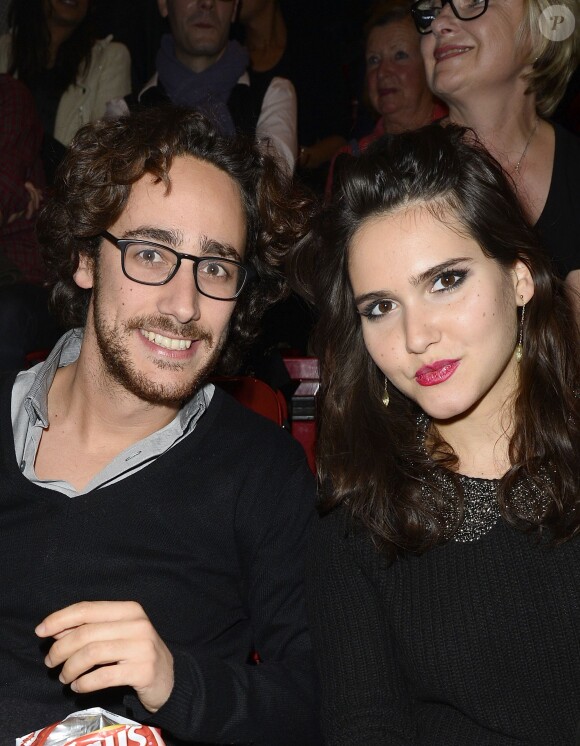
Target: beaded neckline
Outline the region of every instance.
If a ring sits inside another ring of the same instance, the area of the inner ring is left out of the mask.
[[[442,495],[453,495],[456,491],[456,484],[460,484],[464,497],[464,507],[463,518],[458,528],[459,510],[456,500],[449,501],[443,515],[446,538],[456,542],[465,543],[477,541],[491,531],[501,517],[497,497],[500,480],[471,477],[460,474],[452,474],[446,469],[433,464],[432,475],[435,484]],[[543,514],[547,506],[546,496],[534,483],[526,480],[526,484],[520,483],[516,484],[512,491],[511,502],[521,515],[528,515],[531,519],[536,518]],[[423,452],[427,455],[425,440],[430,421],[424,414],[418,418],[418,436]],[[424,483],[421,488],[424,500],[428,503],[433,501],[432,491]]]

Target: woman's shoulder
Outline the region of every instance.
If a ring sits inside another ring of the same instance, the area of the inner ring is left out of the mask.
[[[0,72],[6,72],[8,68],[9,62],[9,56],[11,52],[12,42],[12,38],[11,34],[7,33],[0,36]]]
[[[337,552],[350,554],[356,561],[363,565],[369,564],[373,565],[385,559],[376,546],[368,530],[355,518],[347,505],[341,504],[320,516],[318,522],[316,531],[317,537],[316,541],[319,546],[333,553]]]
[[[93,52],[105,59],[126,60],[128,64],[130,61],[130,54],[128,48],[121,42],[114,41],[112,35],[108,35],[107,37],[95,40],[93,47]]]

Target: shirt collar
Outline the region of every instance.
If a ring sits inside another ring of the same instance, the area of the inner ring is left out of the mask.
[[[41,425],[44,429],[49,426],[48,411],[48,395],[58,369],[73,363],[79,358],[84,332],[82,328],[76,328],[65,333],[58,341],[44,362],[40,363],[33,383],[24,400],[24,405],[31,425]],[[212,384],[206,384],[197,391],[183,406],[176,417],[181,431],[185,432],[205,411],[211,400],[214,388]]]

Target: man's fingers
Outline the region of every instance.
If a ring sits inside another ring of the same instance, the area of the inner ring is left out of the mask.
[[[132,601],[122,602],[96,601],[94,602],[80,602],[50,614],[36,627],[35,632],[39,637],[56,637],[67,631],[85,624],[103,623],[108,622],[137,620],[141,618],[147,618],[140,604]]]
[[[117,686],[130,686],[134,688],[143,706],[151,712],[156,712],[167,700],[173,688],[173,656],[157,633],[140,605],[135,602],[81,602],[55,612],[44,619],[36,629],[37,636],[55,638],[45,660],[46,665],[50,667],[62,666],[59,678],[64,684],[70,684],[74,691],[87,692]]]
[[[55,667],[63,663],[83,649],[92,649],[101,643],[112,645],[117,641],[144,640],[154,639],[156,634],[148,619],[144,617],[143,619],[112,622],[84,624],[73,629],[69,629],[59,634],[50,649],[45,659],[46,666]],[[112,662],[113,658],[99,660],[94,660],[91,665],[97,665],[108,662]]]
[[[91,642],[77,651],[66,661],[59,676],[61,682],[67,684],[77,683],[74,688],[78,691],[93,691],[87,688],[90,682],[97,688],[105,688],[118,685],[141,686],[150,681],[145,679],[147,674],[152,675],[153,663],[155,656],[153,641],[140,641],[131,642],[124,639]],[[78,679],[86,679],[79,685]]]

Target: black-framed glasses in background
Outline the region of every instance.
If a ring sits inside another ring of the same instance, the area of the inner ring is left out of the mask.
[[[417,29],[422,34],[427,34],[432,32],[431,26],[433,22],[438,16],[447,2],[449,4],[454,14],[458,19],[467,21],[472,20],[481,16],[485,13],[488,7],[488,0],[418,0],[411,5],[411,13]]]

